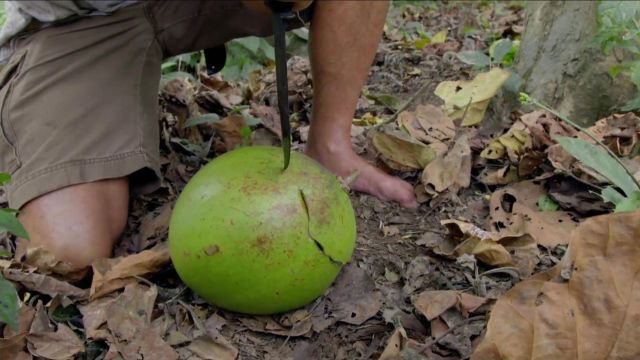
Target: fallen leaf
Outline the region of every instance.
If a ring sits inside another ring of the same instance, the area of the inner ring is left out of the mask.
[[[614,209],[612,205],[604,202],[598,194],[598,189],[587,184],[570,177],[560,176],[555,176],[547,180],[548,192],[549,196],[563,208],[572,210],[584,216],[589,216],[611,212]]]
[[[15,257],[18,263],[26,265],[37,269],[39,273],[46,275],[56,274],[72,282],[82,279],[86,275],[87,271],[83,269],[79,270],[70,263],[57,259],[55,255],[41,247],[29,247],[29,240],[19,239],[18,242]]]
[[[483,230],[472,224],[463,221],[453,220],[444,220],[440,223],[446,226],[451,235],[460,242],[453,251],[453,255],[457,257],[466,254],[473,255],[479,260],[487,264],[496,266],[511,265],[513,261],[512,257],[504,246],[497,242],[497,235]]]
[[[429,104],[427,105],[418,105],[415,111],[415,116],[416,120],[425,133],[425,140],[429,143],[446,143],[455,136],[455,125],[451,119],[438,107]]]
[[[397,327],[387,341],[387,345],[378,359],[381,360],[391,360],[396,359],[404,348],[406,343],[408,339],[405,329],[401,327]]]
[[[227,340],[218,334],[218,336],[212,337],[208,335],[199,336],[190,343],[187,347],[189,350],[201,358],[207,360],[235,360],[238,356],[238,350]]]
[[[634,359],[640,355],[640,344],[636,341],[640,333],[636,320],[640,313],[639,279],[640,269],[640,248],[637,243],[640,233],[640,211],[625,213],[617,213],[590,218],[585,221],[572,233],[569,248],[561,263],[547,272],[539,274],[518,284],[496,302],[488,324],[486,336],[473,354],[472,359],[585,359]]]
[[[19,313],[19,327],[18,331],[13,331],[9,326],[5,326],[3,337],[0,341],[0,359],[11,359],[18,358],[19,354],[22,353],[25,348],[27,342],[26,338],[35,315],[35,310],[31,307],[23,303],[20,308]]]
[[[77,354],[84,351],[84,344],[80,338],[66,325],[58,322],[56,331],[38,332],[33,332],[28,335],[27,339],[30,345],[29,349],[32,355],[54,360],[64,360],[72,358]]]
[[[376,315],[382,306],[382,294],[377,291],[374,281],[369,277],[365,271],[353,263],[350,263],[344,267],[334,284],[320,304],[314,308],[311,319],[313,323],[313,330],[319,332],[334,324],[339,321],[354,325],[360,325],[370,318]]]
[[[140,228],[140,232],[135,241],[136,243],[136,250],[141,251],[147,248],[151,244],[150,239],[160,236],[165,236],[167,232],[172,209],[172,203],[165,203],[158,211],[147,214],[141,219]]]
[[[93,272],[94,273],[90,291],[90,301],[114,291],[124,287],[128,284],[136,281],[134,276],[141,276],[159,271],[170,262],[170,257],[168,248],[166,243],[161,243],[153,248],[139,253],[123,257],[109,259],[105,258],[99,259],[92,264]]]
[[[263,125],[269,130],[273,133],[277,135],[279,139],[282,139],[282,135],[278,110],[274,107],[252,103],[251,106],[252,111],[252,115],[260,119]]]
[[[230,151],[236,148],[238,145],[243,144],[244,140],[242,133],[242,129],[246,127],[244,117],[240,115],[230,115],[211,125],[222,138],[223,140],[226,151]]]
[[[380,132],[375,134],[373,138],[373,144],[377,151],[382,155],[382,159],[387,165],[393,169],[402,171],[421,170],[431,161],[435,158],[435,152],[427,146],[411,139],[399,132],[393,133],[384,133]]]
[[[461,126],[469,126],[477,124],[482,121],[486,110],[491,99],[500,89],[505,81],[511,76],[511,73],[496,66],[488,72],[478,74],[472,81],[442,81],[436,88],[434,93],[445,102],[444,108],[446,113],[454,120],[463,119]]]
[[[84,350],[84,344],[72,330],[64,324],[58,323],[56,328],[52,326],[51,321],[41,301],[38,301],[33,319],[27,337],[27,348],[32,355],[54,360],[63,360],[71,358]]]
[[[259,316],[251,318],[246,318],[244,317],[239,319],[241,323],[251,330],[258,332],[290,337],[307,336],[312,329],[312,323],[309,315],[307,312],[307,316],[291,324],[283,324],[275,320],[271,317],[265,316]]]
[[[133,283],[126,286],[124,292],[117,298],[109,304],[106,321],[108,329],[116,338],[130,340],[136,337],[139,333],[144,332],[151,322],[151,318],[153,309],[157,295],[157,288],[144,286],[137,283]]]
[[[495,192],[491,195],[489,224],[490,228],[497,233],[499,237],[519,237],[526,234],[530,234],[538,244],[549,247],[567,243],[570,233],[577,225],[577,221],[570,213],[563,211],[543,212],[539,211],[537,202],[541,196],[546,194],[543,186],[537,184],[533,181],[524,181],[509,186]]]
[[[519,180],[518,169],[514,166],[509,164],[502,167],[503,168],[495,169],[485,168],[478,177],[481,182],[487,185],[505,185],[510,184]]]
[[[470,185],[471,169],[471,152],[466,135],[461,135],[455,142],[452,148],[446,154],[438,156],[425,167],[422,176],[422,182],[428,192],[435,190],[435,192],[440,193],[448,189],[453,193],[457,193],[459,189],[468,187]]]
[[[110,333],[106,328],[107,318],[110,316],[109,311],[110,306],[116,299],[112,297],[103,297],[78,307],[82,315],[83,325],[87,338],[98,340],[105,340],[109,338]]]
[[[67,282],[59,280],[53,277],[36,273],[23,272],[23,271],[16,269],[7,269],[2,272],[5,278],[23,285],[26,289],[54,297],[58,295],[69,298],[73,302],[87,299],[89,294],[88,290],[79,288],[72,285]]]

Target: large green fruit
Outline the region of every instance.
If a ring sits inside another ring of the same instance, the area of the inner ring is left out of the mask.
[[[350,260],[355,245],[356,231],[355,217],[349,197],[336,178],[313,160],[300,153],[292,153],[290,167],[284,171],[282,149],[274,147],[244,147],[225,154],[215,159],[198,171],[180,194],[172,214],[169,232],[169,241],[171,257],[178,274],[187,285],[203,298],[224,309],[251,314],[267,314],[287,311],[306,305],[322,294],[333,282],[343,265]]]

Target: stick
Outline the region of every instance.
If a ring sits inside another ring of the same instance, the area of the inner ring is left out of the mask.
[[[426,81],[404,104],[389,118],[384,120],[380,123],[373,126],[376,127],[390,123],[395,121],[401,112],[405,111],[416,99],[426,90],[431,83],[431,81]]]

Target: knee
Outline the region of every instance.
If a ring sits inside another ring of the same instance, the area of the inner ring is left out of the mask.
[[[42,196],[26,204],[20,212],[20,219],[30,236],[29,247],[42,247],[54,254],[59,259],[68,262],[79,268],[88,267],[96,258],[107,257],[111,255],[113,246],[120,237],[126,223],[128,214],[128,181],[124,179],[113,179],[71,186]]]

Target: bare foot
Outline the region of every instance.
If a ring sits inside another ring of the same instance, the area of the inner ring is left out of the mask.
[[[358,176],[350,186],[354,190],[370,194],[382,200],[399,202],[402,206],[409,208],[417,208],[419,204],[417,202],[413,188],[409,183],[401,179],[387,174],[366,161],[351,150],[341,152],[317,151],[310,147],[307,147],[306,153],[338,176],[348,177],[358,171]]]

